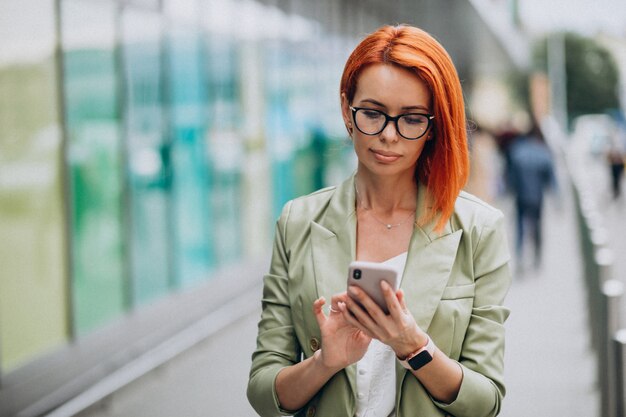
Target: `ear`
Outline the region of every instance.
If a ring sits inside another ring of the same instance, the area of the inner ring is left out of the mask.
[[[353,127],[352,116],[348,101],[345,93],[341,93],[341,102],[342,116],[349,136],[351,137],[354,130]]]
[[[352,119],[351,110],[350,110],[348,101],[346,96],[345,93],[341,93],[341,103],[342,115],[344,122],[345,125],[348,126],[352,124]]]

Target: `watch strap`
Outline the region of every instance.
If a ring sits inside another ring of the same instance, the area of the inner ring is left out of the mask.
[[[427,335],[427,341],[426,345],[414,352],[410,354],[403,360],[399,358],[400,362],[402,366],[409,370],[415,371],[432,361],[435,351],[436,347],[434,343],[431,338]]]

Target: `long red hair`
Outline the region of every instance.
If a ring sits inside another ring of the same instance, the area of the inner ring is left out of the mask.
[[[418,161],[415,173],[417,180],[425,184],[429,192],[426,212],[417,222],[424,224],[437,218],[435,229],[441,231],[452,214],[457,196],[467,181],[469,170],[469,163],[464,102],[460,81],[452,60],[441,44],[425,31],[411,26],[383,26],[362,40],[347,60],[340,83],[340,94],[344,94],[350,104],[354,97],[360,72],[368,65],[377,64],[392,64],[411,70],[427,84],[432,95],[433,109],[433,138],[426,143]]]

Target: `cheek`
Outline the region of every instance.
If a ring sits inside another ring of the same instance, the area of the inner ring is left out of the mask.
[[[424,148],[424,142],[421,142],[414,147],[410,148],[410,150],[406,153],[411,155],[410,159],[413,163],[417,163],[418,160]]]
[[[367,140],[363,138],[357,133],[356,132],[353,136],[353,144],[355,151],[358,155],[364,155],[367,151],[368,153],[368,145]]]

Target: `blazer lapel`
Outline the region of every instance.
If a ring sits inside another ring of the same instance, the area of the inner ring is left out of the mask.
[[[463,230],[453,232],[449,220],[441,232],[434,232],[436,219],[426,224],[415,228],[409,245],[408,254],[401,285],[405,293],[407,307],[412,314],[420,328],[427,332],[449,278]],[[425,212],[430,199],[429,191],[423,184],[419,184],[417,205],[418,213],[417,219]]]
[[[413,235],[410,246],[401,286],[405,293],[407,307],[412,314],[420,328],[427,331],[448,281],[463,230],[458,230],[431,241],[422,228],[416,228]]]
[[[329,304],[333,295],[346,290],[348,264],[355,258],[356,227],[355,198],[352,177],[338,186],[330,201],[324,217],[317,222],[311,221],[311,231],[313,264],[318,296],[324,296]]]

